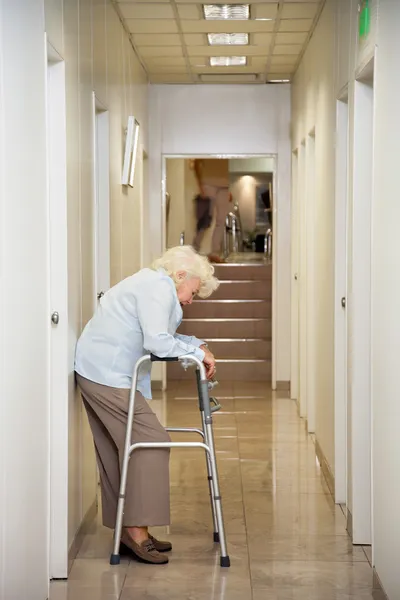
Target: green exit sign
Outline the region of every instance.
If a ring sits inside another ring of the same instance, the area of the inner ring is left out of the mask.
[[[361,0],[359,7],[359,34],[360,38],[364,38],[369,34],[370,28],[370,0]]]

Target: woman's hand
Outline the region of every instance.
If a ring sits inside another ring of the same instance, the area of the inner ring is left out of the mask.
[[[216,370],[216,361],[214,356],[210,351],[207,346],[202,345],[204,346],[199,347],[205,352],[205,355],[203,361],[206,367],[206,375],[208,380],[211,380],[215,374]]]

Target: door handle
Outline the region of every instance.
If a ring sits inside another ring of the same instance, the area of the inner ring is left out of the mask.
[[[58,325],[59,321],[59,314],[56,310],[55,312],[53,312],[51,316],[51,320],[54,325]]]
[[[347,298],[343,297],[342,296],[341,303],[342,308],[346,308],[346,299]]]
[[[104,291],[100,291],[97,295],[98,300],[100,300],[104,295]]]

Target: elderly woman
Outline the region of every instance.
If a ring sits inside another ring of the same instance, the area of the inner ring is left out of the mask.
[[[190,304],[196,295],[202,298],[208,297],[220,284],[213,275],[214,269],[205,257],[200,256],[190,246],[181,246],[169,250],[149,268],[145,268],[117,284],[104,295],[95,314],[86,326],[77,344],[75,363],[77,378],[93,435],[101,482],[103,522],[106,527],[114,528],[120,482],[120,467],[123,456],[128,405],[133,369],[138,359],[145,354],[152,353],[160,357],[175,357],[193,353],[205,363],[208,378],[212,378],[215,372],[215,360],[204,341],[175,333],[182,319],[182,306]],[[159,541],[149,534],[148,527],[169,524],[169,449],[141,449],[132,454],[129,465],[121,550],[149,563],[160,564],[168,562],[168,558],[162,553],[172,549],[171,543]],[[132,435],[135,442],[156,442],[169,441],[169,437],[146,401],[151,395],[150,368],[139,373]]]

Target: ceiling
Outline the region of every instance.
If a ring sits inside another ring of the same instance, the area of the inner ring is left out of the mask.
[[[251,0],[250,5],[250,18],[246,20],[208,20],[204,18],[203,3],[193,0],[111,0],[131,37],[132,45],[148,75],[149,82],[174,84],[183,83],[265,83],[292,79],[318,20],[325,0]],[[237,33],[248,34],[248,45],[208,45],[208,33]],[[210,57],[245,57],[246,64],[242,66],[210,66]],[[229,0],[230,5],[242,4],[244,0]]]

